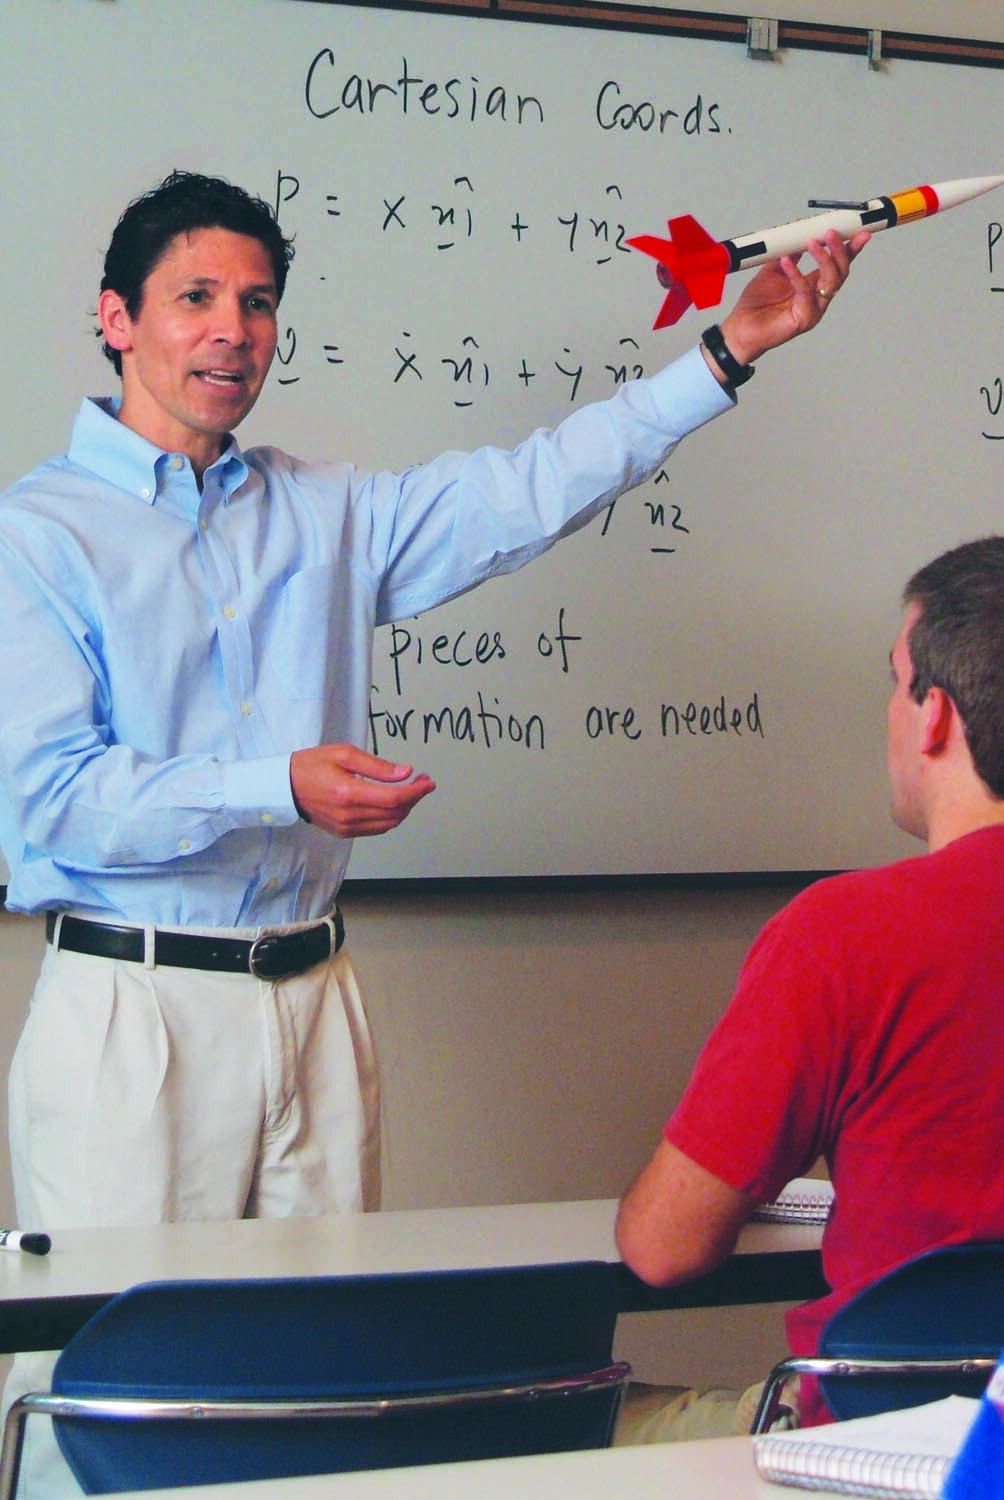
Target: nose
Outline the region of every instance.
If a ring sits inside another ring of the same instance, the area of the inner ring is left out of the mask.
[[[217,314],[213,335],[215,341],[229,344],[234,347],[243,347],[249,340],[245,309],[238,299],[218,302],[216,310]]]

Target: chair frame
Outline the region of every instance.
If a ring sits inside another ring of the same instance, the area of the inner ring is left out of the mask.
[[[813,1375],[824,1381],[823,1392],[838,1419],[894,1407],[893,1399],[884,1404],[848,1399],[855,1376],[904,1381],[913,1376],[914,1383],[901,1405],[926,1399],[917,1389],[925,1380],[932,1383],[931,1399],[945,1392],[945,1383],[988,1381],[999,1360],[998,1334],[988,1332],[984,1319],[988,1294],[998,1306],[1004,1291],[1004,1240],[970,1240],[941,1245],[917,1254],[873,1280],[834,1312],[821,1331],[817,1355],[790,1357],[776,1365],[766,1380],[751,1431],[758,1434],[768,1429],[777,1416],[784,1382],[793,1375]],[[836,1384],[830,1393],[824,1387],[832,1378]],[[850,1384],[840,1387],[843,1377],[850,1377]]]
[[[262,1421],[313,1418],[381,1418],[398,1414],[422,1414],[440,1410],[556,1399],[619,1388],[614,1418],[632,1371],[627,1362],[616,1362],[594,1370],[566,1376],[394,1397],[318,1400],[279,1400],[110,1397],[71,1397],[50,1393],[28,1393],[13,1402],[5,1418],[0,1456],[0,1500],[13,1500],[17,1485],[25,1427],[28,1416],[68,1417],[101,1420],[186,1420]]]
[[[988,1379],[998,1363],[995,1359],[986,1357],[911,1359],[855,1358],[832,1356],[803,1356],[789,1358],[776,1364],[765,1382],[751,1428],[753,1435],[768,1431],[779,1413],[784,1384],[792,1375],[807,1374],[824,1377],[852,1377],[862,1375],[880,1375],[884,1377],[933,1376],[968,1376],[985,1372]]]

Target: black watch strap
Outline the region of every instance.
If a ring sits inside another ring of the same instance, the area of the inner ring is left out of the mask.
[[[729,349],[721,330],[717,324],[713,324],[702,333],[702,341],[705,348],[718,367],[730,387],[736,389],[750,379],[756,371],[752,364],[741,365]]]

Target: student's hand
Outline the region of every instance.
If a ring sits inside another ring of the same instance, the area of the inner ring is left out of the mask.
[[[735,307],[720,326],[729,350],[740,364],[752,363],[765,352],[815,327],[848,277],[851,263],[871,237],[867,231],[861,231],[846,243],[831,229],[823,241],[809,241],[808,249],[817,267],[804,272],[799,268],[798,259],[786,256],[765,265],[744,289]]]
[[[295,751],[290,758],[290,781],[294,800],[302,818],[340,837],[349,838],[382,834],[397,827],[424,797],[435,790],[435,783],[425,774],[414,775],[413,767],[390,762],[348,744],[333,744]]]

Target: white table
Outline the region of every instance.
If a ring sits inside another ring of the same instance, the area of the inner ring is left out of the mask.
[[[613,1235],[616,1199],[572,1202],[405,1211],[302,1219],[175,1223],[155,1226],[56,1231],[49,1256],[0,1253],[0,1352],[59,1347],[114,1294],[137,1282],[164,1279],[295,1277],[512,1265],[582,1259],[619,1261]],[[624,1311],[800,1300],[824,1294],[819,1251],[820,1227],[750,1223],[744,1228],[735,1254],[717,1271],[678,1288],[654,1292],[620,1267],[620,1308]]]
[[[768,1483],[757,1476],[749,1436],[695,1442],[663,1444],[409,1468],[200,1487],[196,1490],[143,1491],[147,1500],[218,1500],[474,1500],[627,1500],[797,1500],[810,1492]],[[836,1500],[832,1494],[813,1491],[814,1500]]]

